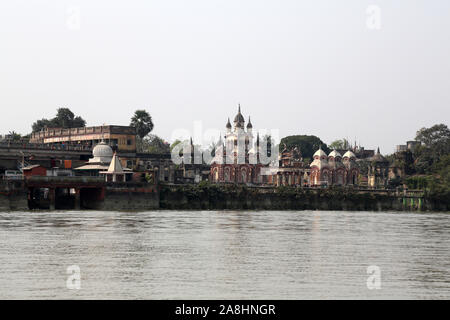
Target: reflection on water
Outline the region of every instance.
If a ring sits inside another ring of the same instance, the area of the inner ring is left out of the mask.
[[[291,211],[203,211],[155,211],[142,213],[104,212],[0,213],[0,298],[129,299],[233,299],[402,298],[450,298],[450,214],[434,213],[402,213]],[[66,267],[77,264],[81,269],[81,290],[69,290],[66,286]],[[367,267],[377,265],[381,270],[381,290],[367,289]]]

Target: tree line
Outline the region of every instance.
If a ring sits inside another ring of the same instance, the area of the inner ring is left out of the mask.
[[[136,128],[136,146],[138,152],[144,152],[162,154],[170,152],[170,146],[168,142],[156,135],[151,133],[154,127],[153,120],[149,112],[143,109],[140,109],[135,111],[130,121],[130,126]],[[56,128],[66,129],[86,127],[87,122],[81,116],[77,116],[68,108],[58,108],[56,114],[53,118],[49,119],[44,118],[36,121],[32,124],[32,131],[33,133],[42,131],[47,129]],[[24,137],[17,133],[11,132],[9,135],[11,141],[18,141],[29,136]]]
[[[415,140],[420,142],[420,145],[411,152],[412,156],[410,166],[413,174],[406,178],[405,181],[409,188],[423,189],[427,191],[430,199],[450,204],[450,130],[446,124],[437,124],[431,127],[419,129],[416,135]]]
[[[418,130],[414,139],[421,143],[412,150],[408,150],[409,156],[400,159],[394,154],[386,156],[390,163],[403,168],[408,175],[397,183],[406,183],[408,187],[428,190],[435,197],[450,200],[450,130],[446,124],[436,124],[436,125]],[[154,130],[153,120],[148,111],[140,109],[135,111],[130,121],[130,126],[136,128],[136,146],[138,152],[162,154],[170,153],[171,149],[181,141],[176,141],[171,145],[159,136],[150,133]],[[329,146],[318,137],[313,135],[295,135],[282,138],[279,145],[280,153],[284,148],[291,149],[297,147],[301,152],[305,164],[309,164],[315,152],[320,148],[327,153],[334,149],[345,150],[351,147],[347,139],[334,140]],[[55,117],[48,119],[40,119],[32,124],[32,132],[36,132],[50,128],[65,128],[86,127],[86,122],[81,116],[77,116],[68,108],[58,108]],[[13,131],[9,135],[11,140],[19,140],[26,138]],[[266,136],[261,140],[269,145],[274,143],[271,138]],[[214,151],[218,144],[213,142],[208,149],[214,156]],[[367,168],[362,168],[363,175]]]

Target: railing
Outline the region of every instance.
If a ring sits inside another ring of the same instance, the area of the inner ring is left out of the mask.
[[[66,136],[74,134],[98,133],[109,133],[110,131],[110,126],[98,126],[96,127],[84,127],[80,128],[58,129],[50,129],[46,131],[44,131],[32,133],[32,139],[43,138],[58,136]]]
[[[23,175],[1,175],[1,180],[10,181],[17,181],[22,180],[24,179]]]
[[[129,182],[107,182],[106,185],[107,187],[124,188],[148,188],[156,186],[156,184],[147,182],[131,181],[127,181]]]
[[[378,189],[360,188],[356,186],[334,186],[332,190],[345,192],[356,193],[369,193],[390,196],[394,197],[421,198],[425,196],[425,192],[422,190],[405,190],[401,189],[397,190],[393,189]],[[273,193],[277,192],[278,187],[273,185],[265,185],[243,184],[239,184],[237,185],[244,186],[248,189],[257,190],[261,193]],[[285,187],[294,189],[314,191],[332,189],[318,186],[316,187],[298,186],[285,186]],[[170,183],[164,182],[160,182],[160,184],[171,189],[175,189],[183,185],[181,184]],[[228,185],[232,186],[237,184],[232,182],[221,182],[217,183],[213,183],[213,185],[225,186]]]
[[[25,179],[27,180],[27,181],[35,183],[102,183],[106,182],[104,177],[99,177],[77,176],[55,176],[57,177],[51,176],[32,176]]]
[[[30,166],[30,164],[24,161],[19,161],[18,159],[17,164],[17,168],[22,174],[23,172],[23,168]]]
[[[66,144],[62,145],[56,144],[32,143],[24,142],[6,142],[2,141],[4,142],[0,142],[0,149],[12,149],[35,150],[42,150],[65,151],[92,152],[94,146],[86,145],[76,145]],[[136,158],[143,158],[144,161],[146,158],[155,159],[164,159],[171,160],[171,153],[165,154],[143,153],[138,153]],[[125,153],[128,151],[122,151]],[[127,152],[132,152],[131,150]]]
[[[83,185],[92,185],[92,184],[114,188],[123,188],[127,189],[140,188],[154,188],[156,185],[152,183],[136,181],[118,182],[106,182],[104,177],[88,177],[84,176],[61,177],[39,176],[33,176],[25,179],[26,182],[30,185],[45,185],[49,186],[54,185],[76,186]]]
[[[31,138],[36,139],[52,137],[61,136],[67,136],[75,134],[81,134],[104,133],[113,133],[132,134],[130,135],[136,134],[136,130],[132,127],[111,125],[112,126],[103,126],[87,127],[64,129],[49,129],[46,131],[32,133]]]
[[[0,148],[7,149],[22,149],[41,150],[45,150],[68,151],[82,151],[91,152],[93,148],[92,146],[84,145],[52,145],[37,143],[31,143],[25,142],[21,143],[17,142],[0,142]]]

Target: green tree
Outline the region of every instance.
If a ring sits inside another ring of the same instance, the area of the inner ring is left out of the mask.
[[[38,120],[32,124],[32,132],[38,132],[46,128],[52,128],[51,121],[47,119],[40,119],[42,120]]]
[[[427,197],[430,201],[446,206],[450,209],[450,130],[445,124],[438,124],[428,128],[423,128],[418,131],[416,136],[416,140],[422,143],[414,149],[413,154],[414,161],[413,170],[422,175],[417,175],[406,177],[403,181],[412,189],[422,189],[426,191]]]
[[[154,126],[152,119],[152,118],[148,112],[144,110],[136,110],[131,120],[130,126],[135,127],[136,129],[137,135],[142,139],[145,137],[153,130]]]
[[[326,144],[318,137],[313,135],[294,135],[292,136],[284,137],[281,141],[280,146],[286,145],[287,148],[291,148],[298,147],[304,159],[312,159],[314,153],[321,147],[327,154],[331,151]]]
[[[10,131],[8,134],[10,142],[11,141],[20,141],[22,138],[21,134],[17,133],[14,131]]]
[[[329,146],[330,149],[335,150],[345,150],[349,148],[350,144],[348,140],[344,138],[342,139],[333,141]]]
[[[447,174],[449,171],[450,173],[450,154],[446,154],[440,158],[438,162],[435,163],[433,167],[433,171],[437,173],[442,176],[448,175]]]
[[[57,113],[55,117],[49,120],[44,118],[45,119],[38,120],[32,124],[32,131],[37,132],[42,130],[46,128],[69,128],[86,127],[86,121],[79,116],[75,116],[75,114],[68,108],[58,108]]]
[[[450,154],[450,130],[445,124],[440,124],[427,128],[423,128],[416,132],[416,141],[421,142],[421,145],[415,148],[414,152],[415,162],[415,168],[418,173],[431,173],[435,172],[434,165],[439,162],[441,157]]]
[[[422,143],[426,146],[430,148],[435,149],[443,154],[450,153],[450,129],[444,124],[438,124],[428,128],[423,128],[418,131],[416,135],[416,140]]]
[[[170,144],[161,138],[156,135],[152,134],[150,134],[142,138],[138,136],[136,141],[137,145],[137,148],[138,152],[158,154],[166,154],[170,153]]]

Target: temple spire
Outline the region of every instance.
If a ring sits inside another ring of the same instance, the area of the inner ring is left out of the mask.
[[[231,126],[232,127],[230,122],[230,118],[228,116],[228,122],[227,120],[226,128],[230,128],[231,130]]]
[[[250,129],[253,127],[251,121],[250,117],[249,115],[248,125],[247,123],[247,128]]]

